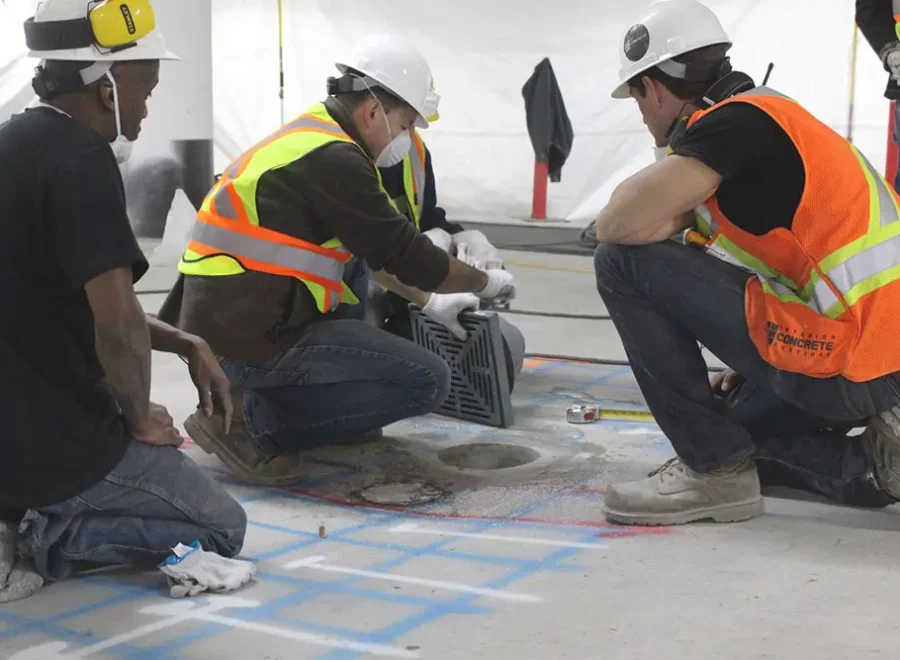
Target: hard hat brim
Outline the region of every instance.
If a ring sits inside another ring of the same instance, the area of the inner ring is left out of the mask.
[[[617,86],[611,94],[611,98],[620,100],[631,98],[630,88],[627,82],[624,82]]]

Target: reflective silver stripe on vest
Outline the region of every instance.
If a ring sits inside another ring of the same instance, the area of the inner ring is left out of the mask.
[[[896,236],[868,248],[839,264],[825,275],[840,292],[843,296],[847,296],[853,288],[864,281],[900,264],[900,236]],[[825,281],[819,281],[814,288],[814,296],[818,301],[824,312],[838,302],[838,298],[827,285]]]
[[[895,223],[900,219],[895,201],[894,195],[882,177],[861,152],[851,145],[858,158],[864,165],[873,181],[877,191],[880,216],[880,223],[882,227]]]
[[[410,160],[413,179],[415,183],[416,193],[416,203],[420,210],[423,204],[426,179],[426,171],[425,162],[420,159],[418,150],[414,139],[410,152]]]
[[[339,260],[301,248],[273,243],[241,234],[198,220],[194,226],[191,238],[204,245],[239,259],[244,258],[310,274],[335,282],[342,282],[344,264]]]

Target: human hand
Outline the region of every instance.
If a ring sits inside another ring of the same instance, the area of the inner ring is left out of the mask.
[[[219,362],[207,343],[199,337],[194,337],[188,357],[189,374],[198,392],[200,408],[207,419],[216,413],[222,416],[224,423],[224,432],[229,434],[233,410],[230,382],[223,371]]]
[[[515,298],[516,294],[516,286],[514,277],[508,271],[500,269],[493,269],[485,271],[488,278],[488,284],[480,291],[475,294],[483,300],[500,303],[505,303]]]
[[[180,447],[184,440],[182,435],[175,426],[172,418],[164,406],[151,402],[147,422],[140,428],[131,429],[131,434],[134,439],[145,444],[156,446],[169,446]]]
[[[715,395],[724,396],[728,394],[739,387],[744,381],[743,377],[731,369],[725,369],[724,371],[718,372],[711,378],[710,385],[712,390]]]
[[[466,230],[452,236],[453,245],[457,248],[456,258],[473,267],[483,270],[498,269],[503,267],[503,262],[499,253],[482,232],[477,230]]]
[[[434,246],[445,252],[449,252],[450,248],[453,244],[453,240],[450,234],[441,228],[436,228],[423,232],[423,234],[430,239]]]
[[[469,293],[460,293],[442,294],[432,293],[428,301],[422,308],[423,312],[431,318],[445,326],[449,330],[459,339],[463,342],[469,335],[460,323],[458,318],[460,313],[468,309],[475,310],[479,309],[479,300],[476,295]]]
[[[900,82],[900,42],[893,42],[884,48],[881,53],[881,59],[884,67],[895,81]]]

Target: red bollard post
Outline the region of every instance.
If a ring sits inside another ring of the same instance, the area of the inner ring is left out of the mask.
[[[887,151],[885,173],[885,180],[893,187],[898,168],[898,147],[894,140],[894,134],[896,126],[895,113],[896,101],[890,102],[890,111],[888,127],[887,144]]]
[[[542,163],[535,161],[533,194],[532,219],[543,220],[547,220],[547,203],[549,172],[549,168],[547,163]]]

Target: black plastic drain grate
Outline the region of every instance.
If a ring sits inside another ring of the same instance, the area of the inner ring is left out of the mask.
[[[425,315],[418,307],[410,305],[410,317],[413,339],[417,344],[443,358],[451,368],[451,387],[449,396],[436,413],[489,426],[507,428],[513,424],[513,416],[502,335],[496,314],[478,312],[465,312],[459,316],[461,325],[470,333],[465,341],[460,341],[441,324]]]

